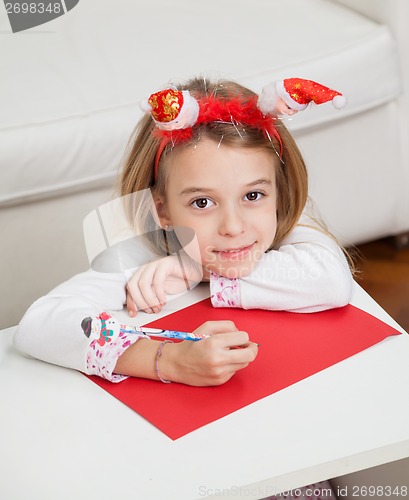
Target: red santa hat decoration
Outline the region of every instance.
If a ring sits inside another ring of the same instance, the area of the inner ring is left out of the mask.
[[[277,112],[288,114],[294,113],[286,113],[285,106],[294,112],[302,111],[307,108],[310,103],[321,104],[332,101],[333,106],[337,109],[342,109],[346,104],[346,98],[339,92],[314,81],[297,78],[290,78],[271,83],[263,88],[261,95],[259,97],[258,106],[264,113],[269,114]]]
[[[291,115],[307,108],[310,103],[321,104],[331,101],[335,108],[340,109],[346,105],[346,98],[339,92],[311,80],[296,78],[288,78],[265,86],[260,95],[245,99],[240,97],[220,98],[213,94],[202,98],[198,101],[187,90],[165,89],[153,94],[141,104],[142,109],[151,115],[155,123],[157,131],[162,138],[155,158],[155,177],[157,172],[159,160],[164,149],[169,141],[174,143],[188,140],[192,135],[192,130],[195,125],[217,122],[230,122],[235,126],[239,124],[261,130],[270,138],[275,137],[280,147],[280,158],[282,148],[281,139],[275,124],[278,115],[286,114]]]
[[[153,119],[157,127],[161,130],[167,131],[185,129],[194,126],[199,116],[199,105],[196,99],[193,98],[187,90],[181,91],[171,89],[166,89],[151,95],[147,100],[142,102],[141,106],[144,111],[151,113]]]
[[[306,109],[310,103],[321,104],[331,101],[335,108],[340,109],[346,105],[346,98],[339,92],[314,81],[298,78],[290,78],[271,83],[264,87],[257,101],[257,107],[264,115],[291,114]],[[166,89],[153,94],[145,101],[141,103],[142,110],[151,114],[157,128],[164,131],[180,130],[191,128],[198,122],[211,121],[216,121],[217,117],[206,111],[207,119],[199,119],[200,107],[198,101],[186,90],[180,91],[173,89]],[[226,108],[229,108],[229,100],[225,100]],[[218,109],[221,109],[219,104]]]

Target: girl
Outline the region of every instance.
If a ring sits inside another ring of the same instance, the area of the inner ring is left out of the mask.
[[[309,81],[294,79],[267,86],[260,97],[238,84],[226,81],[215,83],[195,78],[180,89],[169,89],[152,95],[146,104],[149,114],[142,119],[135,132],[121,178],[120,193],[124,197],[150,188],[157,214],[137,217],[136,224],[149,226],[153,219],[167,232],[170,227],[186,227],[194,230],[197,252],[192,252],[190,244],[176,256],[170,255],[140,266],[130,279],[128,273],[101,273],[92,269],[76,276],[34,303],[21,321],[14,339],[17,348],[27,354],[49,362],[73,368],[117,382],[128,376],[140,377],[199,386],[222,384],[255,359],[258,347],[230,321],[206,322],[194,332],[210,336],[201,342],[161,343],[124,331],[115,319],[104,311],[121,310],[125,301],[132,316],[138,310],[157,312],[166,305],[167,296],[184,290],[188,281],[210,281],[212,306],[275,309],[302,312],[312,312],[345,305],[350,301],[352,279],[346,258],[334,239],[312,219],[302,214],[307,200],[307,174],[304,162],[292,137],[278,117],[278,113],[291,114],[306,107],[311,100],[318,103],[330,100],[337,106],[342,97],[339,93]]]

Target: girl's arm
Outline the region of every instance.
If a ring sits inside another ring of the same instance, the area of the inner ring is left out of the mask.
[[[118,360],[115,371],[121,374],[159,380],[159,372],[162,381],[171,381],[196,386],[210,386],[223,384],[231,378],[237,371],[246,367],[255,359],[258,349],[256,344],[250,342],[247,332],[239,331],[232,321],[208,321],[195,330],[195,334],[208,335],[209,337],[197,342],[189,341],[174,343],[168,341],[142,340],[131,346]],[[159,359],[158,354],[159,347],[161,354]]]
[[[90,270],[84,273],[79,274],[57,287],[48,294],[36,301],[27,311],[17,328],[14,338],[14,344],[17,349],[27,355],[55,364],[79,370],[86,373],[94,373],[98,370],[89,366],[94,363],[91,359],[94,352],[90,346],[97,336],[96,332],[88,337],[83,327],[83,319],[97,317],[105,310],[122,310],[125,297],[125,285],[128,277],[121,273],[101,273]],[[107,369],[112,371],[112,367],[107,363]]]
[[[228,279],[212,274],[210,282],[212,303],[214,307],[240,307],[245,309],[258,308],[272,310],[285,310],[295,312],[314,312],[343,306],[349,303],[352,293],[353,279],[346,259],[341,249],[332,237],[319,229],[308,225],[312,221],[304,219],[306,225],[297,225],[283,242],[280,248],[264,254],[261,260],[248,276],[238,279]]]
[[[14,337],[14,343],[17,349],[27,355],[47,362],[81,371],[87,374],[100,376],[114,382],[118,382],[129,376],[148,378],[159,380],[157,369],[159,342],[134,333],[127,333],[116,319],[104,311],[109,310],[122,310],[125,299],[126,275],[110,273],[99,273],[91,270],[74,277],[34,303],[27,312],[20,323]],[[198,342],[187,341],[177,344],[165,343],[160,360],[161,378],[192,385],[216,385],[226,382],[238,370],[246,367],[257,355],[257,346],[250,342],[246,332],[239,332],[231,321],[203,323],[195,332],[212,336]],[[232,349],[240,345],[243,349]]]

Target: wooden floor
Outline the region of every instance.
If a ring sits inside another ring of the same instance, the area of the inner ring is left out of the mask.
[[[360,271],[356,278],[357,282],[409,333],[409,247],[398,250],[391,239],[384,239],[358,246],[357,264]]]

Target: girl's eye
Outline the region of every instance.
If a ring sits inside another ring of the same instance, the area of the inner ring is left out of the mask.
[[[208,198],[199,198],[195,200],[192,203],[193,207],[199,209],[203,209],[208,208],[213,205],[213,202]]]
[[[253,202],[253,201],[257,201],[263,196],[264,196],[261,192],[255,191],[257,192],[251,192],[246,194],[245,197],[247,200]]]

